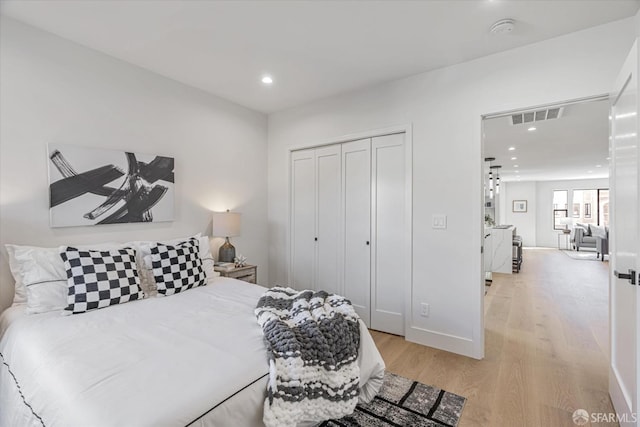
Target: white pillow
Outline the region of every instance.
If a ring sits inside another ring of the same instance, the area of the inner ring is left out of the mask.
[[[67,296],[68,292],[67,281],[67,274],[60,253],[59,247],[49,248],[6,244],[9,255],[10,268],[16,283],[16,290],[14,298],[14,304],[27,303],[26,313],[31,314],[64,309],[67,305]],[[122,244],[114,243],[102,243],[104,244],[78,247],[84,249],[109,250],[120,248]]]
[[[10,270],[14,278],[15,284],[15,289],[14,293],[13,304],[19,304],[27,302],[27,293],[26,288],[22,280],[21,265],[17,259],[16,261],[15,250],[21,246],[19,246],[8,244],[5,245],[9,258],[9,262]]]
[[[66,271],[60,253],[60,247],[50,248],[6,244],[9,259],[10,269],[15,280],[15,287],[14,304],[27,303],[26,313],[32,314],[64,309],[68,306],[67,299],[68,291]],[[132,247],[136,249],[136,261],[143,291],[146,297],[156,294],[156,286],[150,260],[147,266],[144,260],[144,256],[150,256],[150,246],[157,243],[149,241],[138,241],[125,243],[110,242],[92,245],[73,246],[79,249],[104,251],[119,249],[125,247]],[[198,238],[200,250],[199,254],[208,280],[219,275],[213,268],[213,259],[210,251],[209,238],[199,233],[192,237]],[[161,242],[167,244],[177,244],[190,239],[186,237]]]

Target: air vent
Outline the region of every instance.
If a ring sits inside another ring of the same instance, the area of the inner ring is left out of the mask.
[[[561,116],[562,108],[556,108],[547,110],[548,111],[546,119],[548,120],[551,119],[556,119],[560,117]]]
[[[512,115],[512,125],[526,124],[534,122],[547,120],[556,119],[562,116],[563,107],[559,107],[557,108],[545,109],[534,111],[515,114]]]

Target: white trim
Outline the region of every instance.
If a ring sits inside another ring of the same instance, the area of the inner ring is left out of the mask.
[[[479,282],[476,287],[477,297],[480,303],[474,305],[477,311],[473,314],[476,319],[472,328],[473,345],[472,357],[479,359],[483,359],[485,354],[485,317],[484,313],[485,295],[484,246],[484,212],[485,208],[484,181],[484,130],[485,116],[480,116],[480,126],[474,126],[475,131],[480,130],[480,146],[480,159],[479,178],[478,182],[479,188],[475,193],[479,195],[480,213],[477,218],[480,222],[480,249],[480,267]]]
[[[317,148],[329,145],[348,142],[363,139],[377,137],[394,134],[404,133],[409,136],[413,135],[411,131],[413,125],[409,123],[404,125],[396,125],[364,131],[354,133],[328,139],[323,141],[295,146],[288,148],[289,152],[297,151],[310,148]],[[412,137],[409,140],[412,145]]]
[[[413,144],[412,125],[410,124],[404,128],[405,136],[405,221],[405,258],[404,272],[405,294],[405,322],[404,329],[406,338],[411,328],[411,322],[413,318],[413,218]]]
[[[428,346],[438,349],[463,355],[468,357],[477,358],[475,354],[475,345],[474,340],[467,338],[435,331],[424,328],[413,326],[406,330],[406,340],[420,344],[428,341]]]
[[[602,95],[597,95],[579,98],[563,101],[545,104],[523,108],[508,110],[481,115],[483,119],[490,119],[508,116],[513,114],[520,113],[529,112],[541,109],[546,109],[562,107],[581,103],[608,100],[609,98],[609,94],[600,94]]]

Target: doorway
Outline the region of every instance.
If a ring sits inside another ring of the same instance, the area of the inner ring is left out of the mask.
[[[497,234],[499,244],[493,246],[485,239],[483,280],[486,272],[493,273],[485,299],[485,353],[490,362],[495,361],[515,378],[528,395],[540,395],[520,408],[535,419],[551,407],[558,410],[558,419],[571,420],[571,413],[579,408],[608,413],[614,410],[609,399],[595,401],[579,384],[587,383],[599,395],[608,393],[607,379],[609,346],[608,261],[596,260],[596,247],[576,251],[572,246],[572,230],[577,223],[588,221],[595,226],[608,219],[609,212],[607,203],[609,140],[609,98],[603,96],[584,100],[503,113],[484,117],[482,123],[483,146],[482,153],[484,185],[482,197],[488,219],[483,235]],[[510,271],[496,272],[504,263],[495,246],[512,249],[507,252]],[[498,384],[509,384],[513,379],[500,370]],[[589,255],[590,259],[574,259],[569,254]],[[558,395],[573,396],[565,401],[555,399]],[[547,395],[541,390],[556,390],[556,395]]]

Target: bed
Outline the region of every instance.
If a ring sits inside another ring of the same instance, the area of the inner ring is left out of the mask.
[[[208,280],[208,284],[168,297],[147,298],[75,315],[63,316],[58,310],[29,316],[20,303],[4,311],[0,320],[0,427],[27,426],[136,426],[262,426],[262,416],[269,365],[263,335],[254,315],[255,304],[267,288],[229,278],[217,277]],[[366,327],[360,322],[361,335],[358,362],[360,369],[360,400],[371,400],[382,384],[384,364]]]

